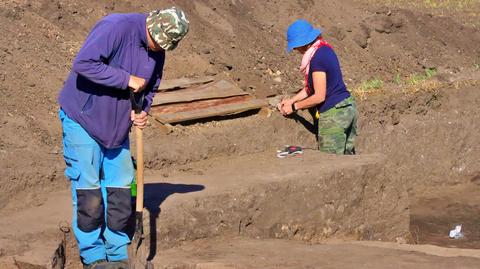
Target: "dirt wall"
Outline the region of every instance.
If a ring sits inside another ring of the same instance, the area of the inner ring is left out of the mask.
[[[348,156],[338,157],[311,151],[302,156],[286,160],[275,160],[275,157],[265,153],[235,157],[228,161],[210,164],[200,175],[189,169],[194,175],[189,177],[179,172],[158,181],[170,183],[157,188],[167,190],[175,188],[171,183],[178,181],[189,185],[177,185],[176,189],[185,188],[184,194],[164,200],[164,196],[154,191],[156,184],[147,185],[147,207],[150,211],[150,223],[146,229],[156,231],[155,242],[161,248],[174,246],[186,241],[219,236],[245,236],[255,238],[275,238],[292,239],[310,242],[321,242],[328,238],[333,238],[395,241],[397,237],[409,240],[409,222],[408,197],[405,185],[397,178],[385,173],[385,157],[380,155]],[[202,192],[193,192],[194,186],[202,186]]]
[[[361,129],[358,143],[359,153],[383,152],[388,156],[387,169],[390,174],[400,174],[412,189],[418,186],[450,185],[470,182],[480,174],[480,170],[477,163],[480,158],[480,149],[478,143],[478,131],[480,127],[480,119],[476,112],[480,96],[478,80],[457,87],[453,85],[447,86],[437,91],[420,93],[415,95],[405,94],[393,95],[387,100],[366,102],[361,105]]]
[[[69,71],[71,62],[93,24],[104,15],[116,12],[146,12],[152,9],[176,4],[186,10],[191,22],[191,31],[180,47],[168,55],[164,78],[211,75],[232,80],[245,90],[259,97],[292,92],[300,88],[301,80],[297,70],[299,55],[285,53],[285,29],[294,18],[304,17],[323,29],[325,38],[335,47],[341,61],[345,79],[350,90],[366,79],[377,77],[387,82],[398,76],[405,79],[413,73],[423,72],[425,68],[435,68],[448,79],[471,69],[480,62],[479,48],[480,34],[474,26],[465,24],[460,18],[468,13],[450,11],[440,15],[433,15],[420,8],[399,9],[387,7],[367,1],[343,0],[339,2],[323,1],[224,1],[217,0],[191,1],[79,1],[63,0],[53,1],[1,0],[0,5],[0,22],[2,34],[0,38],[0,90],[3,96],[0,101],[0,208],[20,193],[25,204],[35,203],[36,193],[65,188],[67,184],[63,175],[61,132],[57,116],[56,97]],[[190,140],[199,146],[193,146],[193,150],[202,152],[202,157],[198,158],[181,144],[171,159],[161,157],[161,152],[151,160],[150,167],[186,162],[218,155],[251,151],[250,146],[259,150],[281,143],[286,139],[268,141],[267,136],[256,142],[242,144],[246,149],[235,150],[226,136],[219,134],[221,146],[201,146],[209,143],[199,139]],[[276,121],[262,123],[278,125],[264,130],[273,131],[283,129],[284,123]],[[253,128],[238,125],[238,134],[248,134]],[[180,135],[174,139],[166,139],[170,145],[178,145],[173,140],[189,139]]]

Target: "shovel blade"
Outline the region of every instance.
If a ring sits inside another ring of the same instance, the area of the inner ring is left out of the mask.
[[[135,231],[133,236],[131,245],[135,248],[136,251],[139,251],[138,250],[141,245],[144,238],[143,221],[143,212],[138,212],[138,210],[135,214]]]
[[[140,254],[141,254],[141,246],[144,238],[143,221],[143,212],[137,212],[139,211],[135,212],[135,229],[131,243],[129,247],[129,263],[130,269],[140,268],[145,266],[135,266],[137,265],[141,262],[142,258]]]

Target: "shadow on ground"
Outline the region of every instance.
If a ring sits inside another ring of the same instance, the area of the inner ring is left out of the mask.
[[[157,219],[161,212],[160,206],[168,197],[174,194],[182,194],[201,191],[205,189],[204,185],[190,184],[181,184],[159,183],[151,183],[149,184],[145,184],[144,197],[144,207],[148,210],[149,214],[149,219],[150,231],[156,231],[157,227],[156,228]],[[157,249],[156,250],[157,242],[157,232],[150,232],[150,236],[149,241],[150,242],[149,251],[147,258],[147,262],[151,260],[155,257]],[[135,203],[132,204],[133,212],[135,212]],[[134,214],[132,214],[133,224],[135,220]],[[130,225],[130,227],[134,227],[136,225]],[[134,231],[131,231],[132,236]]]

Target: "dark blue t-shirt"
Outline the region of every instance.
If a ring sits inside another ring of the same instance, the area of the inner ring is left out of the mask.
[[[320,113],[324,112],[333,107],[337,104],[350,96],[343,81],[343,78],[338,59],[333,49],[327,46],[321,46],[315,53],[311,60],[308,81],[310,89],[314,89],[313,85],[312,72],[320,71],[326,73],[326,94],[325,101],[318,106],[318,109]]]

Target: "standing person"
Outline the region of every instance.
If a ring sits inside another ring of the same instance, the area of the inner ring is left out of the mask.
[[[127,248],[130,240],[125,231],[131,212],[131,194],[130,185],[135,175],[131,159],[128,134],[132,124],[140,128],[146,128],[147,115],[156,90],[160,84],[165,57],[165,51],[174,49],[178,43],[188,32],[188,22],[182,10],[173,7],[168,9],[152,11],[148,14],[134,13],[109,15],[103,18],[94,26],[75,59],[70,73],[58,98],[60,107],[59,116],[62,124],[64,153],[66,165],[65,175],[70,179],[73,205],[73,217],[72,224],[84,268],[92,269],[109,268],[128,268],[128,259]],[[142,112],[136,115],[132,109],[130,99],[130,91],[145,98]]]
[[[321,37],[321,30],[315,28],[305,20],[298,20],[289,26],[287,33],[288,52],[295,50],[303,55],[300,70],[305,79],[304,88],[291,98],[284,99],[277,107],[284,116],[294,113],[298,110],[312,108],[316,110],[314,114],[318,124],[318,146],[320,151],[339,154],[355,154],[354,142],[356,134],[357,114],[355,101],[344,84],[338,59],[332,47]]]

